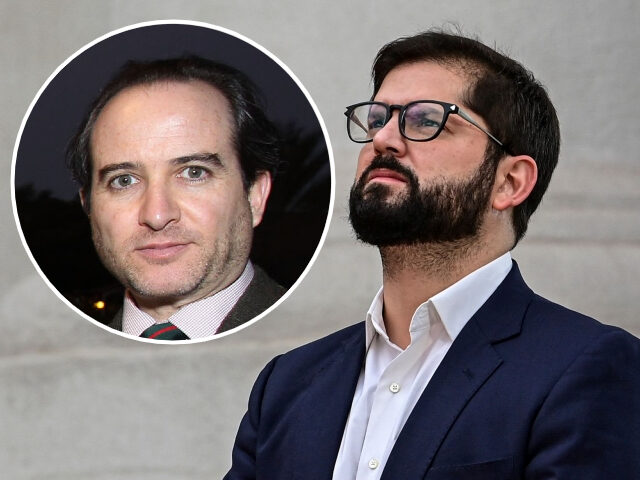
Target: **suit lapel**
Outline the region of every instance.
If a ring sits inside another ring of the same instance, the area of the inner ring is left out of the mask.
[[[437,450],[459,413],[478,389],[500,364],[501,360],[486,339],[478,338],[479,331],[474,328],[469,329],[465,327],[456,340],[438,368],[410,415],[396,442],[386,465],[382,479],[401,479],[410,480],[423,478]]]
[[[365,353],[365,344],[364,323],[356,327],[356,332],[342,343],[340,353],[336,355],[311,378],[297,409],[296,432],[290,453],[292,457],[292,478],[307,478],[316,480],[331,479],[335,463],[355,390],[362,366]]]
[[[411,480],[424,478],[444,438],[462,410],[478,390],[501,364],[502,360],[491,344],[517,335],[520,331],[524,314],[533,294],[525,284],[514,261],[511,271],[496,291],[469,321],[457,337],[414,408],[399,436],[389,457],[382,476],[383,480],[401,479]]]
[[[110,328],[114,329],[118,331],[122,331],[123,311],[123,307],[120,307],[120,308],[111,320],[107,325]]]
[[[232,309],[227,315],[218,329],[216,334],[230,330],[239,326],[256,317],[272,306],[287,290],[278,284],[272,279],[258,266],[254,264],[254,275],[250,283],[245,291],[238,300]]]

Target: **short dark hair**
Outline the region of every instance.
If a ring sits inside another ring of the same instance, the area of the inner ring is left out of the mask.
[[[93,104],[67,149],[67,165],[71,170],[74,178],[85,192],[88,202],[91,185],[92,163],[90,140],[95,122],[106,104],[121,91],[129,87],[152,84],[165,81],[186,82],[196,80],[202,81],[214,87],[224,95],[230,104],[234,125],[232,142],[239,157],[245,190],[254,182],[259,172],[267,171],[274,175],[278,167],[280,147],[279,137],[275,127],[266,115],[257,89],[251,80],[243,73],[229,66],[195,56],[187,56],[177,58],[148,61],[128,61],[105,86]]]
[[[398,39],[385,45],[377,54],[372,69],[375,96],[387,74],[400,65],[422,61],[432,61],[447,67],[456,68],[468,76],[470,84],[462,100],[471,109],[485,120],[492,134],[504,143],[504,149],[494,142],[489,142],[485,161],[493,161],[496,166],[505,153],[529,155],[535,160],[538,168],[538,180],[529,197],[522,203],[514,208],[512,222],[515,235],[515,245],[525,234],[529,219],[540,203],[550,181],[559,156],[560,140],[559,124],[555,109],[545,89],[526,68],[514,60],[485,45],[478,40],[442,30],[430,30],[419,34]]]

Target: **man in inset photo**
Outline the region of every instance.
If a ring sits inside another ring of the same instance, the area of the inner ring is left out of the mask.
[[[26,248],[38,272],[64,303],[93,323],[135,339],[147,341],[203,340],[237,331],[272,311],[300,282],[317,255],[328,226],[333,192],[333,168],[327,132],[310,95],[281,61],[255,43],[213,26],[179,22],[159,22],[118,31],[77,51],[52,74],[29,107],[18,141],[14,167],[16,219]]]
[[[129,62],[104,88],[69,149],[68,163],[79,186],[83,207],[90,220],[93,241],[100,259],[125,288],[124,306],[108,325],[127,334],[155,339],[180,340],[207,337],[237,327],[270,307],[286,291],[249,260],[254,227],[260,224],[266,208],[279,155],[275,129],[262,110],[247,77],[233,68],[197,57],[186,57],[146,62]]]

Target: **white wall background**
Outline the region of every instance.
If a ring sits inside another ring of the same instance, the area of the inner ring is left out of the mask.
[[[559,112],[564,137],[561,161],[543,205],[532,221],[528,235],[513,253],[530,285],[542,295],[640,335],[640,212],[640,129],[638,125],[640,101],[640,56],[640,4],[634,0],[510,1],[475,2],[471,0],[382,2],[373,0],[308,2],[286,0],[275,2],[251,1],[3,1],[0,5],[0,148],[3,156],[0,213],[1,228],[0,323],[0,477],[10,479],[60,479],[139,480],[220,478],[229,466],[231,445],[252,383],[262,366],[274,355],[361,319],[381,281],[377,250],[355,244],[346,221],[346,196],[354,171],[357,147],[345,138],[343,107],[370,95],[369,70],[374,53],[388,40],[453,21],[491,45],[495,44],[528,66],[547,86]],[[327,240],[315,266],[297,290],[275,313],[240,333],[213,342],[188,346],[143,345],[105,332],[70,311],[47,287],[34,270],[17,235],[10,202],[10,166],[13,147],[22,118],[38,89],[56,67],[84,44],[114,29],[141,21],[178,18],[208,22],[240,32],[266,47],[294,71],[312,95],[324,117],[333,144],[337,178],[335,212]]]

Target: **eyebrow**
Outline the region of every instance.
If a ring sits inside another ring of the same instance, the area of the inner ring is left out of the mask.
[[[170,163],[177,166],[187,164],[193,162],[201,162],[210,165],[212,168],[225,169],[225,165],[220,157],[217,153],[204,152],[178,157],[170,160]],[[98,182],[103,182],[105,178],[114,172],[122,170],[138,170],[142,168],[142,163],[126,162],[110,164],[103,167],[97,172]]]
[[[97,173],[99,183],[103,182],[106,177],[113,172],[121,170],[135,170],[140,168],[140,163],[124,162],[121,163],[113,164],[109,164],[100,169]]]
[[[193,162],[202,162],[210,165],[211,167],[223,169],[226,168],[220,156],[216,153],[203,152],[184,156],[175,158],[170,161],[172,165],[182,165]]]

